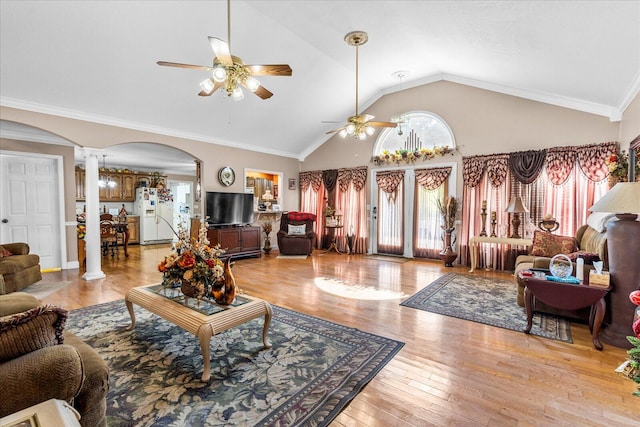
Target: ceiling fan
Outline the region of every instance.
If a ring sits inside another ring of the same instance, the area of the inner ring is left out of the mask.
[[[274,94],[262,86],[254,76],[292,76],[292,70],[288,64],[266,65],[245,65],[241,58],[230,54],[231,32],[230,9],[230,0],[227,0],[228,43],[218,38],[209,36],[209,42],[215,55],[212,66],[203,66],[161,61],[157,61],[158,65],[211,71],[213,75],[200,83],[201,90],[197,95],[202,96],[209,96],[222,87],[226,91],[228,96],[240,101],[244,96],[241,86],[246,88],[261,98],[266,100]]]
[[[342,127],[326,132],[328,134],[339,132],[339,135],[344,138],[348,135],[360,140],[364,140],[375,132],[374,127],[386,127],[395,128],[398,123],[388,122],[371,121],[375,116],[368,114],[358,114],[358,47],[364,44],[368,41],[368,33],[361,31],[352,31],[343,38],[348,45],[356,47],[356,78],[355,115],[349,117],[346,124]]]

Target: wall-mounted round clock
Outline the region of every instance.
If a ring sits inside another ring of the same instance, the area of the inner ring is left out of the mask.
[[[219,170],[219,172],[218,177],[219,181],[223,186],[227,186],[227,187],[231,185],[235,182],[235,173],[232,168],[228,167],[224,167]]]

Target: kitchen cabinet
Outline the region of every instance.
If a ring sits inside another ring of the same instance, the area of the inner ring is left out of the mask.
[[[135,202],[136,195],[135,192],[136,188],[145,186],[151,188],[159,185],[166,189],[166,177],[155,173],[142,173],[140,174],[128,172],[104,171],[99,171],[99,176],[103,177],[116,183],[116,187],[103,187],[99,188],[99,202]],[[75,173],[76,195],[76,201],[85,201],[85,170],[76,166]]]
[[[76,168],[75,171],[76,196],[76,200],[85,200],[85,171],[82,169]]]
[[[121,201],[127,202],[131,202],[135,201],[136,176],[132,174],[122,174],[121,177]]]
[[[121,174],[113,173],[108,173],[100,172],[100,176],[104,177],[108,181],[106,182],[113,181],[115,184],[115,186],[107,186],[99,188],[99,200],[102,202],[108,201],[112,201],[116,202],[122,201],[122,197],[120,196],[122,184]]]
[[[129,244],[139,244],[140,240],[140,220],[139,216],[127,216],[127,223],[129,235]]]
[[[212,247],[220,243],[221,248],[226,250],[226,254],[229,254],[232,258],[250,256],[261,256],[260,239],[261,230],[260,227],[246,226],[241,226],[237,227],[231,226],[232,227],[211,228],[207,230],[207,236]]]

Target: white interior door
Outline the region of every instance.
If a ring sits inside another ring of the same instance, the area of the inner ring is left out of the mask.
[[[0,154],[1,172],[2,204],[0,208],[0,242],[4,243],[15,242],[25,242],[29,244],[31,252],[40,256],[40,265],[42,269],[60,268],[62,263],[59,243],[61,238],[60,224],[59,165],[57,159],[46,157],[37,157],[6,154]]]

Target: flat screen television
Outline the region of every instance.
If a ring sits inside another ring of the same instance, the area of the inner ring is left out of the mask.
[[[251,224],[254,220],[254,194],[245,193],[206,192],[206,210],[207,222],[211,225],[215,226],[238,225],[244,225]]]

